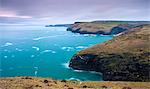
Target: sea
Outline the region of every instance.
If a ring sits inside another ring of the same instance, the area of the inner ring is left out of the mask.
[[[107,41],[113,38],[113,36],[107,35],[94,35],[73,33],[69,31],[66,31],[67,27],[55,27],[35,26],[1,26],[0,29],[0,77],[7,77],[24,76],[28,76],[43,77],[57,79],[75,80],[86,81],[95,81],[102,80],[102,74],[100,73],[85,71],[78,70],[74,70],[68,67],[70,59],[71,59],[73,55],[74,55],[81,50],[85,49],[94,45],[97,44]]]

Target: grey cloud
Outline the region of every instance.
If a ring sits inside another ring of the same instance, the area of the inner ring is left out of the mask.
[[[9,11],[13,11],[17,13],[17,15],[24,16],[30,16],[37,19],[49,17],[51,21],[52,20],[56,20],[60,21],[61,18],[63,23],[64,20],[69,20],[66,22],[69,22],[77,20],[93,20],[98,19],[96,20],[105,19],[121,19],[130,20],[128,19],[135,20],[147,20],[148,16],[149,0],[0,0],[0,7],[4,9]],[[49,20],[45,21],[43,22],[49,22],[47,21]]]

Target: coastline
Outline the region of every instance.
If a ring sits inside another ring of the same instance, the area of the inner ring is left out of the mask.
[[[74,55],[71,59],[69,66],[70,67],[76,70],[81,70],[92,71],[101,72],[103,75],[103,80],[106,81],[150,81],[149,78],[149,60],[149,36],[150,36],[149,31],[149,27],[150,25],[143,25],[141,28],[141,25],[135,28],[129,29],[126,31],[121,32],[121,34],[120,35],[113,38],[113,39],[100,44],[98,44],[94,46],[81,51],[80,51]]]
[[[114,81],[110,80],[112,81],[105,80],[107,81],[81,81],[65,80],[56,80],[48,78],[33,77],[27,76],[28,77],[23,76],[25,77],[10,77],[2,78],[1,76],[0,81],[0,88],[5,89],[9,88],[12,89],[17,89],[15,88],[20,89],[86,89],[84,88],[93,89],[148,89],[150,88],[149,86],[149,82],[141,82],[133,81],[133,82],[117,80]],[[122,34],[118,36],[115,37],[120,37]],[[76,54],[79,55],[79,53],[82,53],[80,52]],[[122,33],[125,34],[127,33]],[[101,43],[104,44],[106,43]],[[88,47],[87,49],[89,49]],[[79,69],[78,71],[80,71]],[[111,78],[113,78],[112,76]]]

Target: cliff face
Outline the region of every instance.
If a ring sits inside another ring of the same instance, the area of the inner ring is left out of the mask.
[[[98,44],[94,46],[87,49],[83,50],[79,52],[75,55],[72,58],[69,65],[71,68],[81,70],[94,71],[101,72],[103,75],[103,79],[111,81],[111,80],[118,81],[150,81],[150,76],[149,78],[150,70],[150,38],[150,25],[146,25],[141,28],[136,28],[130,29],[130,30],[123,33],[122,35],[118,36],[111,40],[101,44]]]
[[[71,31],[75,33],[86,34],[96,34],[111,35],[115,35],[117,34],[133,28],[135,28],[141,24],[147,24],[147,22],[142,22],[144,23],[138,22],[127,22],[111,21],[96,21],[98,22],[94,21],[96,22],[76,22],[69,27],[68,26],[67,31]]]

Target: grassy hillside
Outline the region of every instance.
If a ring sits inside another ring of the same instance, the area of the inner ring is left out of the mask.
[[[150,25],[147,25],[145,26],[141,29],[137,29],[136,31],[136,29],[133,31],[129,33],[130,32],[125,32],[125,34],[123,35],[118,36],[111,40],[103,43],[102,44],[98,44],[92,47],[85,50],[79,52],[78,54],[85,54],[90,53],[99,55],[97,54],[101,54],[101,52],[114,53],[119,53],[128,52],[132,53],[130,52],[134,53],[149,52],[150,50],[149,51],[150,45],[149,47],[150,43]]]
[[[111,40],[103,43],[102,44],[98,44],[94,46],[81,51],[74,55],[70,62],[70,65],[68,65],[74,69],[85,70],[90,70],[100,72],[104,73],[103,74],[103,79],[105,80],[130,81],[150,81],[150,76],[149,78],[150,70],[150,25],[146,25],[141,28],[136,28],[132,29],[129,31],[124,32],[122,35],[118,36]]]
[[[70,27],[69,26],[67,30],[70,31],[77,33],[86,34],[109,34],[107,35],[113,34],[117,34],[124,31],[135,27],[143,24],[148,24],[149,22],[132,21],[94,21],[92,22],[76,22],[72,25]]]

